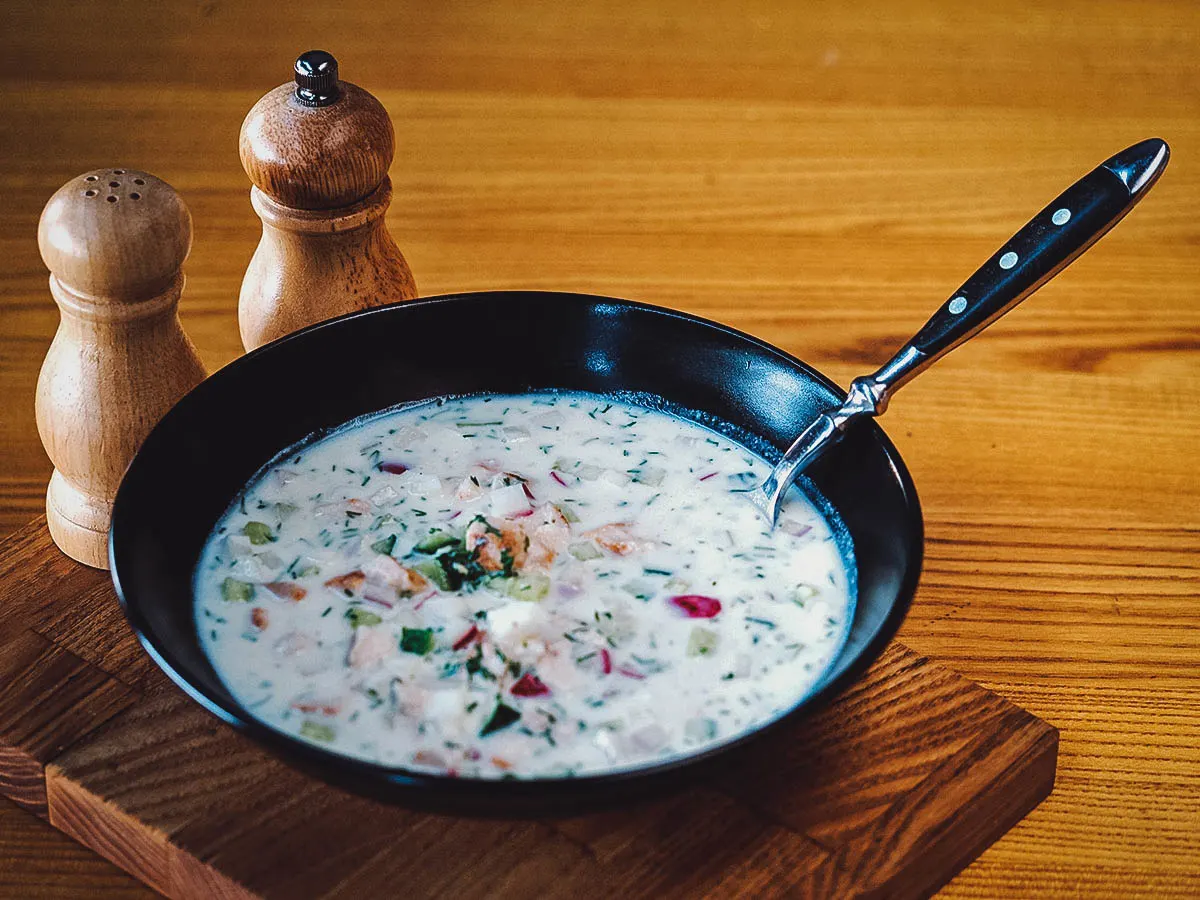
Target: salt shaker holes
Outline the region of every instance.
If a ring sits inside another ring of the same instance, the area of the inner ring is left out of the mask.
[[[105,199],[110,203],[116,203],[119,199],[114,195],[110,195]]]
[[[98,176],[94,175],[89,175],[84,179],[89,182],[94,182],[98,180]]]
[[[93,197],[97,195],[97,191],[93,189],[89,189],[82,194],[86,197]]]
[[[129,196],[131,200],[139,200],[141,196],[139,192],[132,192]]]

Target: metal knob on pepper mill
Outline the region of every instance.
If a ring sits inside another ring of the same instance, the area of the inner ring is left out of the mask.
[[[352,83],[339,80],[337,62],[329,53],[314,50],[301,55],[294,65],[294,81],[275,88],[259,100],[242,123],[239,148],[242,163],[254,186],[251,191],[252,205],[263,222],[263,236],[244,277],[239,300],[239,323],[243,345],[248,350],[301,328],[352,311],[413,298],[418,293],[408,265],[383,221],[393,193],[387,172],[394,156],[395,138],[390,116],[375,97]]]

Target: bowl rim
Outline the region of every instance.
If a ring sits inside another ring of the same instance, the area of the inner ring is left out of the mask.
[[[154,598],[131,598],[121,579],[122,540],[130,497],[126,485],[141,456],[140,448],[125,472],[115,498],[108,541],[108,559],[114,589],[123,612],[139,643],[169,679],[202,708],[286,761],[294,762],[323,780],[379,799],[381,785],[415,798],[415,792],[434,792],[463,799],[522,800],[541,792],[547,800],[557,790],[602,792],[614,787],[645,785],[701,767],[746,745],[829,702],[864,674],[895,636],[913,601],[924,562],[924,520],[915,485],[898,449],[874,420],[863,424],[881,448],[903,497],[912,542],[904,564],[904,573],[895,598],[874,636],[862,646],[853,662],[836,677],[826,679],[789,709],[759,726],[699,752],[680,755],[646,765],[571,776],[483,779],[420,771],[363,760],[305,742],[257,719],[235,701],[231,705],[193,682],[168,645],[149,624],[140,605]],[[310,325],[250,351],[208,376],[172,407],[151,430],[152,434],[186,412],[186,405],[228,379],[238,377],[236,368],[242,361],[275,352],[280,347],[360,319],[397,314],[397,310],[473,302],[493,302],[531,296],[658,315],[711,329],[746,343],[796,369],[837,398],[845,393],[822,373],[791,354],[759,338],[719,322],[665,306],[580,292],[507,289],[459,292],[423,297],[356,311]]]

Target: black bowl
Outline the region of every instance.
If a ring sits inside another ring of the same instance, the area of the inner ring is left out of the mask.
[[[565,293],[491,292],[430,298],[357,313],[314,326],[258,349],[217,372],[180,401],[152,431],[127,471],[115,501],[110,540],[113,581],[131,626],[160,668],[205,708],[289,761],[328,781],[373,797],[447,811],[503,815],[572,812],[637,798],[694,778],[767,730],[798,727],[803,716],[860,676],[896,632],[915,591],[923,552],[923,524],[913,484],[894,446],[874,423],[858,427],[808,474],[840,516],[854,544],[859,595],[848,641],[818,689],[780,719],[737,740],[700,754],[630,771],[565,779],[487,781],[426,774],[351,759],[290,737],[257,721],[228,693],[201,648],[193,614],[193,573],[207,537],[232,500],[257,470],[287,446],[367,413],[409,401],[447,395],[556,389],[652,395],[753,436],[779,453],[818,412],[840,403],[842,394],[833,383],[791,356],[750,336],[693,316],[627,301]]]

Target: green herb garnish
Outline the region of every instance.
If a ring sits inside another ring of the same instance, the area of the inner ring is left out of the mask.
[[[479,734],[483,737],[510,726],[521,719],[519,711],[500,702],[488,720],[483,726]]]
[[[400,649],[404,652],[420,655],[425,655],[432,651],[434,644],[433,630],[429,628],[423,629],[414,629],[403,627],[400,642]]]

